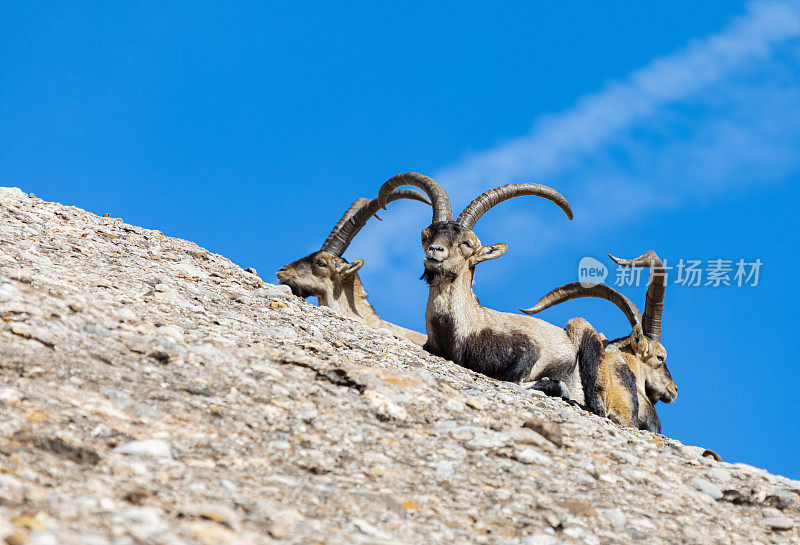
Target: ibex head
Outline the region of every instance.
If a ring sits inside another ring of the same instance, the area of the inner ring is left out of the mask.
[[[350,263],[341,257],[355,236],[379,208],[377,199],[358,198],[348,209],[333,229],[320,250],[280,268],[276,275],[280,283],[289,286],[294,295],[302,297],[316,296],[321,297],[335,292],[337,288],[352,281],[354,274],[365,264],[361,258]],[[430,204],[428,197],[414,190],[396,190],[389,195],[388,202],[404,198],[411,199]]]
[[[280,283],[289,286],[293,294],[300,297],[322,296],[333,291],[336,284],[344,284],[363,266],[364,261],[359,259],[351,263],[332,253],[324,250],[320,250],[282,267],[276,275]]]
[[[417,173],[398,174],[383,184],[378,195],[378,201],[384,208],[392,190],[403,185],[413,185],[425,191],[432,202],[433,212],[432,223],[422,231],[421,238],[423,249],[425,253],[423,279],[432,287],[438,286],[442,281],[453,280],[463,273],[473,272],[475,264],[501,256],[508,249],[506,244],[495,244],[484,247],[472,230],[478,219],[494,205],[516,196],[529,195],[541,196],[555,202],[572,219],[572,211],[569,204],[561,194],[551,188],[539,184],[527,183],[510,184],[487,191],[471,202],[454,222],[450,201],[444,189],[431,178]]]
[[[666,272],[662,261],[656,253],[651,250],[633,259],[621,259],[609,254],[610,258],[620,266],[633,267],[650,267],[650,275],[646,297],[645,308],[640,327],[641,335],[634,336],[635,331],[631,333],[630,340],[631,348],[637,353],[637,357],[643,362],[647,377],[647,397],[654,405],[658,400],[669,403],[677,397],[677,388],[665,363],[667,352],[661,342],[661,331],[666,285]]]
[[[443,278],[453,279],[466,270],[472,270],[477,263],[499,257],[507,250],[507,245],[501,243],[483,247],[474,232],[455,222],[435,222],[423,230],[421,236],[422,247],[425,253],[423,278],[431,287],[439,284]]]
[[[641,325],[635,324],[628,340],[633,354],[642,364],[641,368],[645,375],[645,393],[649,401],[654,405],[658,400],[668,404],[677,397],[677,388],[665,363],[667,352],[663,345],[659,342],[649,339],[644,333]]]

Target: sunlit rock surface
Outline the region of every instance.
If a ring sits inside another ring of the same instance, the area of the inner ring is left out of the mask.
[[[798,543],[800,483],[749,466],[724,464],[701,456],[703,449],[645,432],[631,431],[561,402],[480,376],[422,351],[413,344],[311,305],[195,244],[77,209],[29,197],[17,189],[1,188],[0,197],[0,537],[10,544],[141,544],[222,543],[445,544]]]

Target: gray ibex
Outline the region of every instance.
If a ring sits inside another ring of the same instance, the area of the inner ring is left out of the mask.
[[[677,388],[665,363],[666,351],[660,341],[665,285],[664,266],[655,252],[650,251],[635,259],[625,260],[609,256],[621,266],[651,267],[651,275],[647,293],[644,317],[635,305],[624,295],[605,285],[587,287],[574,283],[554,289],[530,309],[521,309],[528,314],[533,314],[560,303],[580,297],[596,297],[609,300],[624,312],[632,328],[630,335],[611,341],[599,336],[591,325],[580,317],[569,321],[565,329],[575,343],[579,339],[605,348],[595,367],[587,365],[582,368],[584,382],[594,383],[595,387],[584,392],[585,404],[593,411],[624,425],[660,432],[660,423],[654,407],[659,400],[669,404],[677,395]]]
[[[365,224],[379,210],[377,199],[360,198],[353,203],[333,229],[320,250],[280,268],[276,275],[280,283],[290,287],[294,295],[302,297],[317,296],[320,305],[332,308],[340,314],[357,320],[372,327],[385,329],[410,340],[419,345],[423,345],[427,339],[424,334],[401,327],[381,319],[370,303],[357,272],[364,264],[363,260],[355,260],[351,264],[341,257],[355,236]],[[399,190],[389,194],[388,201],[406,198],[430,204],[429,199],[424,194],[411,190]]]
[[[472,290],[476,264],[501,256],[508,249],[505,244],[483,246],[472,230],[477,220],[493,206],[512,197],[530,195],[543,197],[557,204],[571,220],[572,212],[567,200],[556,191],[546,186],[530,183],[510,184],[485,192],[470,203],[454,222],[448,195],[441,186],[429,177],[416,173],[407,173],[395,176],[383,184],[377,197],[383,207],[394,189],[404,185],[412,185],[424,190],[432,200],[433,214],[432,223],[422,231],[421,238],[425,254],[423,278],[430,286],[426,311],[427,343],[423,346],[428,351],[468,368],[497,379],[514,382],[533,381],[545,377],[564,382],[572,399],[582,403],[582,389],[576,368],[578,351],[562,328],[536,318],[497,311],[482,307]]]

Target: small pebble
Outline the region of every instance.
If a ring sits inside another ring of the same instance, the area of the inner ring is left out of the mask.
[[[563,437],[560,425],[556,422],[541,420],[543,419],[534,418],[525,422],[523,426],[538,433],[557,446],[563,446]]]
[[[787,517],[783,516],[779,516],[777,517],[772,517],[766,518],[762,520],[762,524],[774,530],[783,531],[790,530],[796,526],[793,520]]]
[[[776,490],[771,494],[767,495],[764,502],[774,507],[780,509],[784,509],[788,508],[797,502],[798,497],[795,493],[783,490]]]
[[[716,485],[704,479],[698,478],[693,478],[691,482],[695,485],[695,487],[708,496],[715,500],[720,500],[723,496],[722,490]]]
[[[176,326],[172,325],[168,325],[156,328],[156,333],[174,342],[179,343],[184,343],[184,335],[181,329]]]
[[[616,508],[610,509],[599,509],[598,512],[599,517],[614,526],[615,528],[620,529],[624,528],[626,523],[626,518],[624,514],[620,509]]]
[[[438,478],[444,479],[452,476],[454,473],[453,463],[448,461],[442,461],[435,463],[435,473]]]
[[[15,401],[19,400],[21,396],[17,390],[11,387],[0,387],[0,401]]]
[[[124,307],[117,311],[117,318],[122,322],[127,322],[129,323],[137,321],[137,316],[135,312],[129,308]]]
[[[140,456],[151,456],[161,458],[171,458],[171,450],[170,445],[166,441],[155,439],[150,439],[146,440],[139,440],[130,442],[115,448],[114,451],[121,454]]]
[[[730,472],[723,468],[719,467],[713,467],[706,472],[707,476],[713,479],[724,483],[730,481],[732,477],[731,476]]]
[[[537,463],[541,465],[546,465],[550,463],[551,459],[537,451],[537,450],[531,447],[523,447],[517,449],[513,455],[516,460],[526,464],[532,464]]]

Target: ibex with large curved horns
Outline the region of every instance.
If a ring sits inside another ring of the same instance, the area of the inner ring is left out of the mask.
[[[367,299],[367,296],[357,272],[364,265],[364,261],[359,259],[349,263],[341,257],[355,236],[367,222],[379,210],[377,199],[359,198],[348,209],[333,229],[320,250],[282,267],[276,275],[280,283],[289,286],[294,294],[301,297],[317,296],[320,306],[331,307],[340,314],[353,318],[372,327],[386,329],[422,346],[427,339],[424,334],[401,327],[381,319]],[[391,193],[388,198],[389,202],[404,198],[411,199],[430,204],[428,196],[413,190],[399,190]]]
[[[413,185],[425,191],[432,201],[433,211],[432,223],[421,232],[422,244],[425,253],[423,279],[430,285],[426,311],[427,343],[423,346],[426,350],[468,368],[497,379],[516,382],[537,380],[544,377],[565,382],[572,399],[582,402],[582,389],[576,369],[577,351],[563,329],[540,319],[492,310],[481,306],[472,289],[475,267],[478,263],[501,256],[508,249],[505,244],[483,246],[472,230],[478,219],[493,206],[512,197],[530,195],[543,197],[555,203],[572,219],[572,212],[569,204],[561,194],[546,186],[530,183],[510,184],[485,192],[470,203],[454,222],[448,195],[432,178],[416,173],[408,173],[395,176],[383,184],[378,195],[379,202],[383,207],[394,189],[404,185]]]
[[[590,324],[581,318],[570,320],[565,329],[574,342],[583,341],[604,347],[605,351],[595,367],[587,365],[580,370],[589,376],[582,377],[584,382],[594,382],[595,388],[584,391],[585,403],[590,409],[619,423],[660,433],[660,422],[654,408],[659,400],[669,403],[677,397],[677,388],[665,363],[666,351],[660,341],[665,281],[663,262],[652,250],[635,259],[625,260],[609,256],[621,266],[651,267],[651,276],[647,292],[644,316],[626,296],[605,285],[587,287],[574,283],[554,289],[546,295],[531,309],[520,309],[527,314],[534,314],[552,306],[575,298],[594,297],[609,300],[624,312],[632,328],[630,335],[611,341],[601,338]]]

